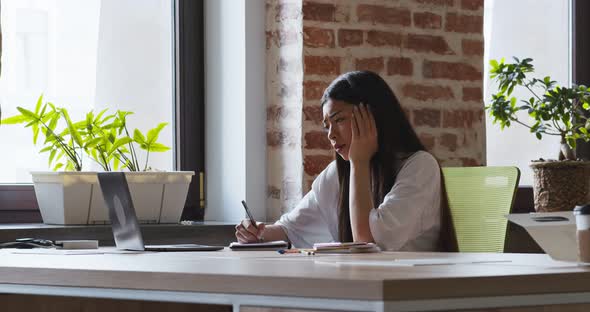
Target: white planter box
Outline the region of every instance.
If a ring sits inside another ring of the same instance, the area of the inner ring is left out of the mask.
[[[96,172],[32,172],[35,192],[44,224],[70,225],[77,224],[104,224],[109,223],[108,211],[104,203]],[[179,223],[184,206],[189,185],[194,174],[194,171],[178,171],[174,172],[125,172],[137,216],[140,223]]]

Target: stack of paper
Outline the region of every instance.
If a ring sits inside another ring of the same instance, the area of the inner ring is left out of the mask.
[[[374,243],[358,242],[349,242],[345,243],[335,242],[330,243],[318,243],[314,244],[314,249],[315,253],[366,253],[379,252],[380,250],[378,246]]]

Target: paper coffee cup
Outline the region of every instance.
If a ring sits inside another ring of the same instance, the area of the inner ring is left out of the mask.
[[[585,205],[581,206],[576,206],[574,209],[574,213],[576,221],[576,228],[579,230],[585,230],[590,229],[590,205]]]
[[[590,205],[585,205],[581,206],[576,206],[574,209],[574,213],[576,220],[578,250],[578,261],[586,263],[590,263]]]

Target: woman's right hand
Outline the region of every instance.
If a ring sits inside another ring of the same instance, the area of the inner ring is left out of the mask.
[[[235,235],[239,243],[255,243],[264,241],[263,234],[265,228],[265,224],[261,222],[257,222],[256,225],[259,229],[256,229],[251,221],[247,219],[243,219],[238,225],[234,226],[236,230]]]

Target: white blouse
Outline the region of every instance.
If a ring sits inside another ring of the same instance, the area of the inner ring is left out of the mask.
[[[438,245],[441,223],[441,181],[439,165],[432,155],[424,151],[419,151],[407,158],[400,169],[395,183],[390,191],[376,209],[372,209],[369,216],[370,230],[375,241],[382,250],[423,251],[436,251]],[[283,215],[276,223],[281,226],[294,246],[300,248],[311,248],[314,243],[338,241],[338,210],[339,186],[337,169],[335,160],[324,169],[314,181],[311,189],[293,210]]]

